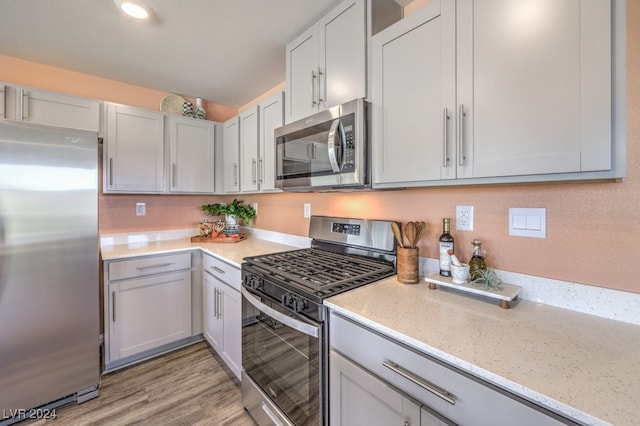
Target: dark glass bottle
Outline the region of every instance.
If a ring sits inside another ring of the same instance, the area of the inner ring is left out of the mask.
[[[451,275],[451,255],[454,251],[454,237],[450,233],[450,218],[443,218],[443,232],[439,239],[439,259],[440,275],[450,277]]]
[[[486,271],[485,253],[482,248],[482,244],[480,240],[474,239],[471,243],[474,247],[472,256],[469,262],[469,272],[470,280],[473,280],[479,277],[479,271]]]

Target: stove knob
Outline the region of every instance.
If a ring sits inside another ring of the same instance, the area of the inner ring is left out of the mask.
[[[256,290],[262,289],[263,285],[263,280],[259,277],[255,275],[250,275],[246,277],[246,280],[249,288]]]
[[[295,299],[293,305],[293,309],[295,312],[299,312],[303,311],[306,307],[306,304],[304,300],[300,299]]]
[[[282,304],[287,307],[291,306],[292,305],[293,297],[291,293],[285,293],[282,297]]]

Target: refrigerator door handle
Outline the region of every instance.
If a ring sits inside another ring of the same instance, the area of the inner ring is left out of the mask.
[[[4,265],[5,254],[0,254],[0,300],[1,302],[6,285],[6,275],[8,275],[8,269],[7,265]],[[0,215],[0,249],[3,249],[5,245],[5,237],[4,222],[4,218]],[[6,252],[4,249],[2,252]]]

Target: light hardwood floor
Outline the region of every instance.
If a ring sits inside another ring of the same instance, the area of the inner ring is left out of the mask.
[[[18,423],[18,426],[61,425],[81,426],[86,425],[173,425],[196,426],[215,425],[254,426],[255,424],[242,408],[239,383],[215,352],[205,343],[201,342],[154,359],[102,377],[99,397],[81,404],[71,404],[57,409],[57,419]]]

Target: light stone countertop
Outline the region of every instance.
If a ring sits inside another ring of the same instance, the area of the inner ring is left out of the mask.
[[[511,309],[501,309],[496,302],[481,300],[445,289],[429,290],[427,283],[412,285],[398,283],[395,276],[333,297],[323,302],[331,309],[380,332],[546,408],[586,424],[640,425],[640,326],[621,322],[527,301],[520,301]]]
[[[121,259],[134,257],[200,249],[207,253],[220,258],[224,261],[240,268],[244,257],[298,249],[296,247],[250,237],[245,240],[235,243],[191,243],[190,238],[156,241],[145,241],[126,244],[106,245],[101,246],[102,261]]]
[[[429,290],[427,282],[414,285],[399,284],[395,276],[327,299],[325,305],[346,316],[426,353],[546,408],[587,424],[640,425],[640,404],[636,401],[640,393],[640,326],[522,300],[509,310],[499,308],[496,302],[484,301],[445,289]],[[134,257],[200,249],[240,268],[244,257],[297,249],[301,246],[278,243],[250,236],[247,240],[236,243],[191,243],[189,238],[101,245],[102,260],[116,260]]]

